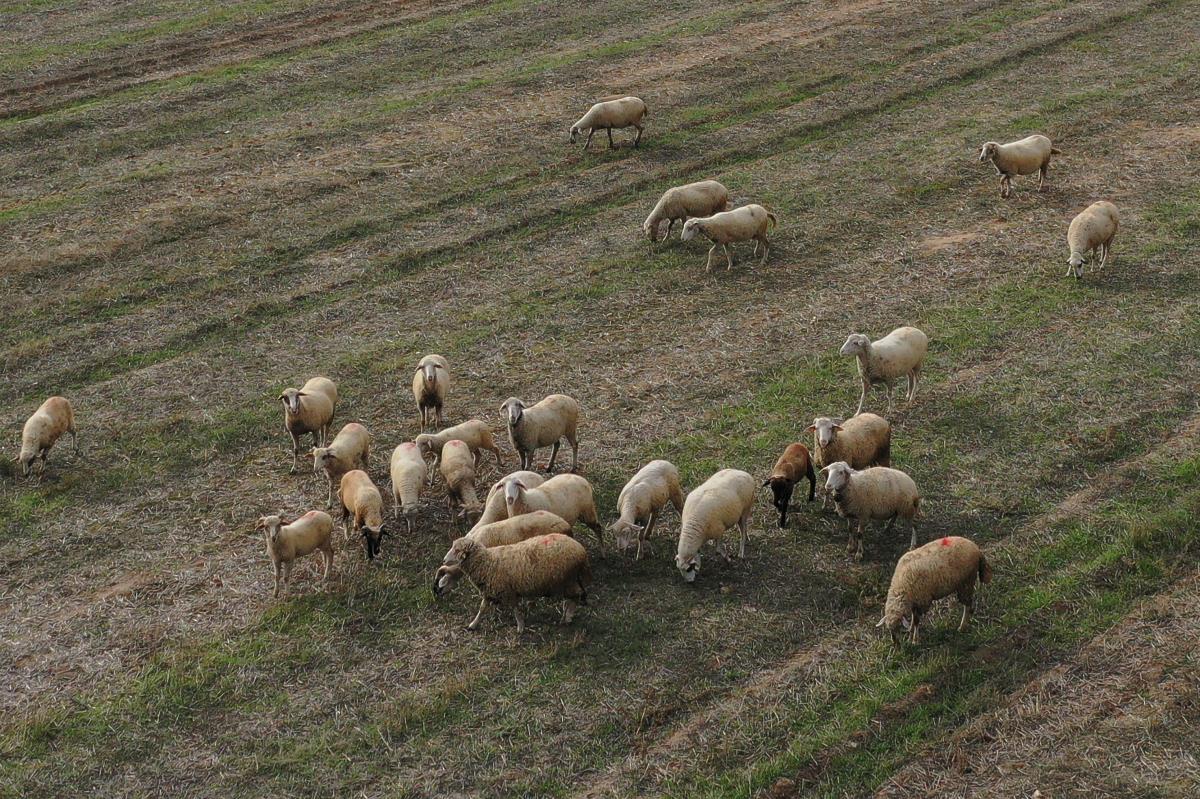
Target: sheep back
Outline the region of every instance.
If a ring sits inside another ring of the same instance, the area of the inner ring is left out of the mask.
[[[683,557],[694,555],[706,541],[722,538],[725,532],[736,524],[752,508],[756,491],[756,482],[747,472],[734,469],[724,469],[716,473],[688,494],[683,508],[679,544],[679,554]]]
[[[951,536],[931,541],[902,555],[898,562],[891,580],[885,611],[885,618],[907,615],[906,602],[923,613],[933,601],[961,592],[969,596],[973,593],[977,577],[983,582],[991,582],[991,569],[979,547],[967,538]]]
[[[1067,237],[1072,256],[1085,254],[1098,246],[1111,240],[1116,233],[1119,225],[1118,213],[1115,205],[1107,201],[1097,201],[1074,217],[1069,226]]]

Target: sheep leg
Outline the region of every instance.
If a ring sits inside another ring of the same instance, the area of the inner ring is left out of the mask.
[[[890,380],[885,383],[885,390],[888,403],[888,414],[891,415],[893,408],[893,384]]]
[[[670,218],[668,227],[666,233],[663,240],[668,240],[671,234],[675,220]]]
[[[727,257],[727,271],[731,271],[733,266],[733,262],[731,253],[727,244],[722,244],[722,247]]]
[[[643,126],[639,125],[635,125],[637,132],[634,143],[634,147],[636,148],[639,146],[643,131]]]
[[[763,245],[763,254],[760,262],[760,266],[765,265],[769,252],[769,243],[765,236],[760,238]],[[756,243],[756,252],[757,250],[757,241]]]
[[[496,459],[498,467],[503,467],[503,458],[501,452],[497,446],[493,445],[490,450],[494,455]]]
[[[274,584],[273,597],[278,598],[280,594],[281,566],[282,566],[281,562],[276,561],[274,564]]]
[[[972,616],[973,612],[972,604],[964,604],[963,611],[960,623],[958,627],[958,632],[964,632]]]
[[[77,455],[79,452],[79,445],[78,440],[77,433],[74,427],[73,427],[68,430],[72,438],[72,443],[73,453]],[[1106,255],[1107,253],[1107,244],[1106,246]]]
[[[334,552],[331,544],[327,543],[322,552],[324,566],[322,578],[322,582],[327,582],[331,572],[334,559]]]
[[[590,145],[590,141],[591,141],[595,131],[595,127],[589,130],[589,134],[584,147],[585,151],[589,149]]]
[[[861,561],[864,556],[864,520],[860,517],[858,521],[858,527],[856,541],[855,561]]]
[[[483,597],[482,599],[477,613],[473,620],[467,625],[467,630],[473,630],[477,629],[482,619],[484,614],[488,607],[488,601],[486,597]]]
[[[614,144],[612,136],[612,128],[610,127],[605,129],[607,134],[609,145],[609,150],[614,149]]]
[[[918,543],[918,535],[914,517],[914,519],[910,519],[911,532],[910,549],[916,548]]]
[[[568,437],[568,442],[570,443],[572,450],[572,463],[571,472],[574,473],[578,471],[578,446],[577,437],[573,434]]]
[[[1045,183],[1048,171],[1048,162],[1042,165],[1039,172],[1039,177],[1038,190],[1040,194],[1045,191]]]
[[[329,495],[327,501],[327,508],[331,509],[333,508],[335,492],[334,481],[332,476],[329,476]]]
[[[910,634],[910,640],[913,645],[919,644],[919,632],[920,614],[914,609],[912,617],[912,622]]]
[[[890,518],[883,532],[885,535],[891,532],[895,524],[898,515],[894,513]]]
[[[552,446],[552,452],[546,468],[547,473],[551,473],[553,470],[557,455],[559,451],[561,442],[557,439]]]
[[[289,431],[292,439],[293,447],[293,463],[289,474],[296,474],[298,471],[298,458],[300,446],[299,437],[298,435]]]
[[[745,555],[748,538],[748,526],[750,518],[749,512],[746,512],[739,521],[740,539],[738,559],[745,559]]]
[[[909,390],[907,399],[910,404],[915,399],[919,382],[921,371],[921,366],[917,365],[909,375]]]
[[[573,621],[574,615],[578,607],[578,603],[572,599],[566,598],[563,602],[563,606],[562,625],[569,625]]]
[[[292,567],[292,562],[287,561],[282,563],[283,594],[286,598],[290,591],[290,579]]]
[[[863,380],[859,403],[854,415],[857,415],[861,413],[865,400],[866,395],[870,387],[870,384],[868,380]]]
[[[522,634],[525,628],[525,611],[520,602],[518,602],[513,605],[513,612],[517,627],[517,633],[518,635]]]
[[[708,257],[706,261],[706,272],[711,272],[711,262],[713,253],[718,245],[715,242],[710,249],[708,253]]]

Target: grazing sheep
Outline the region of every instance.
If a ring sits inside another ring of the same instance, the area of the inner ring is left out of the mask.
[[[478,500],[475,489],[475,477],[474,460],[468,445],[459,439],[446,442],[442,450],[440,462],[440,469],[447,488],[447,504],[452,509],[456,506],[461,508],[459,516],[467,520],[482,513],[483,505]]]
[[[273,597],[279,598],[280,593],[281,575],[285,595],[289,588],[292,565],[295,560],[318,550],[322,553],[324,567],[322,581],[328,581],[334,558],[331,536],[334,522],[328,513],[313,510],[291,522],[287,522],[277,515],[260,517],[254,529],[264,531],[266,547],[274,569],[274,586]]]
[[[631,96],[616,98],[608,98],[593,105],[570,129],[570,141],[573,145],[581,133],[587,129],[588,134],[584,149],[587,150],[594,132],[600,128],[607,131],[610,149],[614,147],[611,133],[612,129],[623,129],[631,126],[637,129],[634,147],[639,146],[644,127],[642,121],[648,113],[647,106],[641,99]]]
[[[683,508],[676,564],[686,582],[693,583],[700,570],[701,560],[700,549],[705,542],[722,539],[726,531],[736,524],[740,531],[739,558],[744,558],[750,520],[757,486],[755,480],[746,472],[734,469],[724,469],[715,474],[688,495]],[[727,561],[728,556],[722,547],[718,550]]]
[[[394,507],[394,516],[398,518],[402,511],[405,519],[407,531],[411,533],[413,528],[413,520],[418,508],[421,487],[426,475],[426,465],[415,442],[404,442],[396,447],[391,457],[389,470],[390,474]]]
[[[980,163],[991,162],[1001,177],[1000,185],[1002,198],[1010,197],[1012,189],[1012,176],[1017,175],[1028,175],[1036,171],[1040,173],[1039,177],[1038,192],[1044,191],[1047,173],[1052,155],[1059,155],[1062,151],[1053,147],[1049,138],[1035,134],[1020,140],[1005,144],[989,141],[983,145],[979,159]]]
[[[1083,275],[1083,263],[1089,255],[1095,260],[1096,250],[1100,251],[1096,269],[1101,271],[1108,262],[1113,239],[1117,232],[1119,224],[1118,211],[1113,203],[1106,201],[1100,201],[1092,204],[1073,219],[1069,227],[1067,237],[1070,253],[1067,276],[1073,275],[1079,280]]]
[[[431,412],[435,418],[435,429],[442,426],[444,404],[451,382],[446,359],[442,355],[432,354],[423,357],[418,364],[412,383],[413,394],[421,416],[421,430],[423,431],[429,426]]]
[[[372,561],[380,551],[382,537],[387,534],[383,520],[383,505],[382,496],[365,471],[355,469],[347,472],[342,477],[338,495],[340,503],[345,537],[348,542],[352,533],[362,533],[367,559]]]
[[[609,530],[615,535],[619,552],[624,553],[632,544],[636,536],[637,542],[636,559],[640,559],[643,547],[652,532],[661,513],[668,501],[675,507],[676,511],[682,513],[684,496],[677,467],[665,460],[653,460],[647,464],[632,477],[623,488],[617,500],[618,519],[609,526]]]
[[[71,434],[73,451],[78,454],[79,448],[72,406],[68,400],[60,396],[53,396],[44,401],[23,426],[21,450],[15,460],[20,463],[22,474],[26,478],[35,470],[39,476],[44,472],[49,451],[64,433]]]
[[[516,471],[505,476],[491,486],[485,500],[483,513],[476,522],[475,528],[497,521],[508,519],[508,513],[505,495],[505,489],[508,483],[513,480],[519,480],[528,488],[535,488],[540,486],[545,482],[545,478],[537,472],[527,471]]]
[[[513,544],[538,536],[553,534],[570,535],[571,525],[560,517],[547,511],[541,510],[483,525],[478,525],[469,532],[466,537],[474,539],[486,547],[492,547]],[[442,565],[436,572],[433,589],[435,596],[441,596],[453,587],[462,576],[461,568]]]
[[[808,502],[813,501],[815,495],[816,477],[813,465],[813,460],[807,447],[800,443],[794,443],[787,446],[775,464],[770,474],[763,482],[763,486],[771,488],[773,495],[773,505],[780,513],[779,528],[787,528],[787,514],[795,485],[806,477],[809,482]]]
[[[599,543],[603,544],[603,528],[599,523],[591,485],[584,477],[571,474],[564,474],[550,478],[537,487],[530,487],[518,479],[505,481],[505,499],[509,518],[539,510],[547,510],[559,516],[572,525],[579,521],[596,533]]]
[[[313,448],[310,455],[313,461],[314,474],[323,474],[327,477],[329,485],[329,495],[327,507],[332,508],[337,484],[343,475],[350,470],[360,467],[364,470],[369,469],[370,435],[365,427],[360,424],[352,422],[343,427],[328,446]]]
[[[817,417],[806,431],[814,433],[814,446],[812,452],[815,467],[821,469],[839,461],[844,461],[854,468],[863,469],[873,466],[890,466],[890,445],[891,431],[890,424],[880,416],[869,413],[861,413],[848,420]],[[822,508],[828,508],[828,494],[822,489]]]
[[[470,630],[477,629],[489,604],[513,609],[519,635],[524,630],[525,620],[519,600],[543,597],[564,600],[562,624],[570,624],[578,604],[587,605],[586,587],[592,581],[586,548],[568,535],[552,534],[533,538],[517,543],[489,548],[469,537],[457,538],[443,561],[443,565],[451,568],[458,567],[468,576],[482,595],[479,611],[468,626]]]
[[[900,644],[899,627],[909,630],[911,643],[919,644],[919,626],[921,617],[934,601],[955,594],[964,608],[958,630],[964,632],[972,615],[977,578],[982,583],[991,582],[992,570],[981,550],[974,542],[962,537],[951,536],[932,541],[901,556],[894,572],[888,593],[883,617],[877,625],[887,627],[896,646]]]
[[[546,472],[552,472],[562,439],[566,438],[572,449],[572,473],[578,468],[578,451],[577,430],[579,415],[579,405],[573,398],[562,394],[551,394],[530,408],[519,399],[512,396],[501,405],[501,411],[506,414],[510,441],[519,456],[521,469],[533,470],[536,449],[553,446]]]
[[[888,400],[888,413],[892,412],[892,391],[895,379],[907,375],[908,383],[907,400],[910,404],[915,397],[922,367],[928,348],[928,337],[920,330],[910,325],[896,329],[883,338],[873,342],[865,335],[856,333],[849,336],[839,351],[841,355],[856,357],[862,388],[856,414],[860,413],[871,385],[881,383],[885,384]]]
[[[668,189],[661,197],[641,227],[650,241],[657,241],[662,222],[669,222],[664,239],[668,239],[676,221],[686,222],[691,217],[707,217],[729,208],[729,193],[726,187],[718,181],[706,180]]]
[[[472,419],[455,426],[446,428],[437,434],[423,433],[417,436],[414,440],[423,456],[433,454],[434,460],[429,473],[429,481],[432,485],[435,471],[439,466],[442,450],[446,443],[453,440],[465,442],[472,452],[476,468],[482,457],[480,450],[488,450],[494,454],[498,465],[503,466],[503,459],[500,451],[494,441],[492,432],[486,423],[477,419]]]
[[[298,463],[300,455],[300,435],[311,434],[313,447],[325,446],[328,432],[335,410],[337,399],[337,389],[332,380],[324,377],[310,378],[300,389],[287,388],[278,396],[284,407],[284,425],[292,440],[293,448],[293,462],[290,474],[298,472]]]
[[[839,515],[847,519],[849,531],[848,551],[857,561],[863,558],[863,527],[867,520],[889,520],[884,533],[890,532],[898,516],[909,520],[912,531],[910,549],[917,546],[917,532],[915,520],[920,514],[920,496],[914,481],[904,472],[886,467],[873,467],[860,471],[854,469],[844,462],[838,462],[823,468],[828,474],[826,488],[832,495]],[[857,521],[857,532],[854,526],[853,521]]]
[[[691,241],[698,233],[713,242],[706,259],[706,271],[711,271],[711,260],[716,247],[720,245],[727,257],[727,271],[732,270],[733,262],[729,244],[754,239],[755,245],[753,253],[757,255],[760,243],[763,247],[760,266],[766,263],[769,250],[769,243],[766,237],[769,224],[778,225],[776,217],[760,205],[751,204],[733,210],[717,213],[707,217],[690,219],[685,222],[681,236],[681,241]]]

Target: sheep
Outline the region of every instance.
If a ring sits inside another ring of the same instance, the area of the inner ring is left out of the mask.
[[[640,559],[643,546],[651,534],[662,511],[668,501],[681,513],[684,505],[684,496],[677,467],[665,460],[653,460],[636,473],[623,488],[617,500],[618,519],[608,527],[616,538],[619,551],[624,552],[632,545],[635,535],[637,542],[636,559]]]
[[[562,439],[566,438],[572,449],[572,473],[578,468],[578,451],[577,430],[579,414],[579,405],[573,398],[562,394],[551,394],[531,407],[527,407],[519,398],[511,397],[502,404],[500,410],[506,414],[510,441],[519,456],[521,469],[533,470],[535,450],[552,445],[552,452],[545,471],[552,472]]]
[[[477,526],[470,531],[466,537],[474,539],[486,547],[502,546],[521,542],[532,537],[553,534],[570,535],[571,525],[560,517],[548,511],[539,510],[530,513],[499,521]],[[442,565],[436,572],[433,588],[434,597],[440,597],[452,588],[462,576],[461,568]]]
[[[890,450],[891,428],[889,423],[880,416],[869,413],[860,413],[848,420],[817,417],[806,430],[814,434],[813,458],[816,468],[821,469],[839,461],[844,461],[854,468],[863,469],[873,466],[890,466]],[[822,489],[822,508],[828,508],[828,494]]]
[[[422,483],[425,479],[426,466],[416,442],[404,442],[396,447],[391,457],[389,468],[392,490],[394,517],[398,519],[401,513],[404,515],[407,531],[411,533],[413,528],[413,518],[417,511]]]
[[[288,592],[293,561],[317,550],[321,551],[324,567],[322,581],[328,581],[334,558],[331,536],[333,525],[333,519],[323,511],[313,510],[291,522],[287,522],[277,515],[260,517],[254,529],[264,531],[266,547],[274,568],[274,586],[273,597],[278,598],[280,594],[281,572],[284,594]]]
[[[958,630],[964,632],[973,613],[976,579],[985,584],[992,580],[992,568],[976,543],[962,537],[948,536],[928,543],[901,556],[892,577],[883,616],[876,626],[888,628],[894,644],[900,645],[898,630],[902,627],[909,631],[912,644],[919,644],[919,626],[921,617],[934,601],[955,594],[964,608]]]
[[[332,508],[337,483],[345,473],[357,467],[369,469],[370,436],[366,428],[360,424],[352,422],[343,427],[328,446],[313,448],[309,456],[313,462],[313,470],[315,474],[325,474],[329,484],[329,496],[326,507]]]
[[[1107,201],[1100,201],[1092,204],[1073,219],[1069,227],[1067,237],[1070,253],[1069,263],[1066,276],[1074,275],[1079,280],[1083,275],[1083,263],[1089,255],[1095,258],[1098,249],[1099,259],[1096,269],[1101,271],[1108,262],[1113,239],[1117,232],[1119,224],[1118,213],[1115,205]]]
[[[551,477],[538,487],[529,487],[520,479],[507,480],[505,487],[505,500],[509,518],[538,510],[548,510],[572,524],[580,522],[596,533],[599,543],[603,546],[603,528],[599,523],[591,485],[585,478],[570,473]]]
[[[313,447],[322,447],[326,445],[328,432],[333,418],[337,400],[337,388],[333,381],[324,377],[310,378],[300,389],[287,388],[278,396],[284,407],[284,424],[286,432],[291,436],[293,447],[293,462],[290,474],[297,474],[300,452],[300,435],[312,434]]]
[[[469,447],[465,442],[458,440],[450,440],[444,445],[440,460],[440,467],[447,489],[447,504],[452,510],[457,504],[461,509],[459,516],[465,519],[482,513],[483,505],[478,500],[475,489],[475,473],[473,457]]]
[[[912,529],[910,548],[917,547],[916,519],[920,514],[920,496],[915,482],[904,472],[886,467],[872,467],[859,472],[844,462],[836,462],[821,470],[828,473],[826,489],[832,494],[838,514],[847,519],[849,531],[848,551],[857,561],[863,558],[863,527],[867,520],[889,520],[884,533],[890,532],[898,516],[908,520]],[[857,532],[852,522],[857,520]]]
[[[446,428],[438,433],[421,433],[414,440],[422,456],[432,454],[434,459],[429,472],[429,482],[432,486],[435,471],[439,466],[442,450],[446,443],[453,440],[463,441],[469,446],[474,458],[474,465],[478,468],[482,455],[481,450],[487,450],[495,454],[498,466],[503,466],[503,457],[495,443],[492,432],[486,423],[478,419],[473,419],[454,426]]]
[[[36,472],[39,476],[44,472],[49,451],[65,432],[71,435],[73,452],[77,454],[80,451],[72,406],[68,400],[60,396],[52,396],[43,402],[39,407],[28,419],[23,426],[21,447],[18,455],[14,460],[20,464],[23,477],[29,477],[32,472]]]
[[[787,514],[795,485],[806,477],[810,481],[807,501],[812,502],[815,495],[816,477],[813,465],[813,460],[807,447],[800,443],[794,443],[787,446],[774,465],[772,471],[761,485],[772,488],[773,504],[780,514],[779,526],[782,530],[787,527]]]
[[[643,224],[642,229],[650,241],[657,241],[662,221],[668,221],[668,226],[663,239],[668,239],[676,221],[686,222],[690,217],[707,217],[729,208],[729,193],[726,187],[718,181],[706,180],[668,189],[661,197]]]
[[[591,572],[586,549],[576,540],[564,534],[550,534],[536,537],[517,543],[489,548],[468,536],[457,539],[443,560],[443,567],[457,567],[469,577],[483,597],[478,612],[466,629],[477,630],[489,603],[513,609],[519,635],[525,629],[524,613],[518,600],[543,597],[564,600],[562,624],[570,624],[577,606],[587,604],[586,586],[591,582]]]
[[[505,489],[509,481],[519,480],[528,488],[536,488],[543,484],[546,478],[536,472],[528,471],[516,471],[502,478],[491,486],[485,500],[483,513],[476,522],[475,528],[497,521],[508,519],[508,513],[505,495]]]
[[[1039,176],[1038,192],[1044,191],[1051,155],[1061,155],[1062,151],[1053,147],[1050,139],[1045,136],[1036,134],[1014,142],[1003,144],[992,141],[987,142],[983,145],[979,159],[980,163],[991,162],[1001,177],[1000,186],[1002,199],[1009,197],[1012,190],[1012,175],[1029,175],[1038,170]]]
[[[883,338],[873,342],[865,335],[857,333],[850,335],[839,351],[841,355],[855,357],[862,386],[859,403],[855,414],[861,413],[866,396],[872,384],[883,383],[886,387],[889,415],[893,408],[892,392],[894,381],[901,376],[907,376],[908,388],[906,399],[910,403],[914,400],[923,364],[928,348],[928,337],[919,329],[908,325],[896,329]]]
[[[420,413],[422,433],[429,426],[431,412],[435,417],[435,429],[442,426],[444,404],[451,382],[446,359],[442,355],[431,354],[423,357],[418,364],[412,383],[413,395]]]
[[[751,204],[733,210],[721,212],[706,217],[689,219],[685,222],[681,236],[681,241],[689,241],[701,234],[713,242],[706,259],[706,271],[711,272],[712,267],[711,260],[716,247],[720,245],[727,257],[727,271],[732,270],[733,262],[729,244],[753,239],[755,243],[753,254],[757,255],[760,243],[763,247],[760,267],[766,262],[769,250],[769,244],[766,235],[769,225],[778,225],[776,217],[760,205]]]
[[[352,533],[362,533],[367,560],[372,560],[380,553],[382,537],[388,534],[383,521],[383,503],[381,494],[365,471],[355,469],[347,472],[342,477],[338,495],[344,530],[344,537],[348,542]]]
[[[736,524],[741,532],[739,558],[744,558],[749,524],[756,492],[756,481],[746,472],[734,469],[723,469],[712,476],[688,495],[681,516],[681,528],[675,562],[686,583],[694,582],[700,570],[701,561],[700,548],[705,542],[722,539],[726,531]],[[728,561],[728,556],[721,547],[720,553]]]
[[[588,134],[584,149],[588,149],[594,132],[599,129],[606,129],[611,150],[614,146],[611,131],[615,128],[620,129],[632,126],[638,130],[633,147],[639,146],[644,127],[642,121],[648,113],[648,108],[641,99],[632,96],[607,98],[593,105],[570,129],[570,141],[573,145],[582,131],[587,130]]]

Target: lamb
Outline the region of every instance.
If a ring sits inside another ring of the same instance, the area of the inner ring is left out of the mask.
[[[476,522],[474,530],[483,525],[509,518],[505,495],[505,489],[508,483],[513,480],[519,480],[528,488],[535,488],[540,486],[545,482],[545,478],[537,472],[527,471],[516,471],[502,478],[491,486],[485,500],[483,513]]]
[[[541,510],[483,525],[478,525],[469,532],[466,537],[474,539],[486,547],[494,547],[518,543],[533,537],[552,534],[570,535],[571,525],[560,517],[547,511]],[[442,565],[436,572],[433,590],[435,596],[439,597],[452,588],[462,576],[461,568]]]
[[[813,460],[807,447],[800,443],[794,443],[787,446],[776,462],[770,474],[763,482],[763,486],[771,488],[773,495],[773,505],[780,513],[779,527],[783,529],[787,527],[787,514],[795,485],[806,477],[809,482],[808,502],[813,501],[815,495],[816,477],[813,465]]]
[[[636,473],[623,488],[617,500],[619,518],[610,525],[609,530],[616,536],[618,549],[623,553],[632,545],[635,535],[637,542],[636,559],[640,559],[643,547],[652,532],[661,513],[668,501],[681,513],[684,505],[684,496],[677,467],[665,460],[653,460]]]
[[[717,213],[707,217],[690,219],[685,222],[681,236],[681,241],[691,241],[698,233],[713,242],[706,261],[706,271],[711,272],[711,260],[716,247],[720,245],[727,257],[727,271],[732,270],[733,262],[729,244],[754,239],[755,245],[753,253],[757,255],[760,243],[763,247],[760,266],[766,262],[770,246],[766,236],[769,225],[778,225],[775,215],[759,205],[751,204],[733,210]]]
[[[369,467],[370,435],[365,427],[360,424],[352,422],[343,427],[328,446],[313,448],[310,455],[313,461],[314,474],[325,474],[329,484],[329,495],[327,507],[332,508],[337,483],[346,472],[359,467],[366,471]]]
[[[334,521],[326,512],[313,510],[291,522],[287,522],[277,515],[261,517],[254,528],[264,532],[267,551],[274,567],[274,586],[273,597],[278,598],[280,594],[281,575],[285,595],[289,588],[292,565],[295,560],[318,550],[321,552],[324,566],[322,581],[328,581],[334,558],[331,536]]]
[[[333,381],[324,377],[310,378],[300,389],[287,388],[278,396],[284,407],[284,425],[293,442],[293,462],[290,474],[297,474],[300,449],[299,437],[311,433],[313,448],[326,446],[327,437],[337,402],[337,388]]]
[[[891,431],[890,424],[883,418],[871,413],[861,413],[848,420],[832,419],[828,417],[817,417],[806,430],[814,434],[813,460],[816,468],[821,469],[839,461],[844,461],[854,468],[863,469],[873,466],[890,466],[890,445]],[[828,508],[828,494],[823,491],[822,508]]]
[[[919,329],[908,325],[896,329],[883,338],[873,342],[865,335],[856,333],[849,336],[839,351],[841,355],[856,357],[862,388],[856,414],[861,413],[866,396],[872,384],[883,383],[886,387],[889,415],[892,410],[892,391],[895,380],[901,376],[907,376],[908,382],[907,400],[910,404],[915,397],[922,367],[928,348],[928,337]]]
[[[416,442],[404,442],[396,447],[390,459],[390,474],[392,489],[394,516],[398,519],[402,511],[405,519],[407,531],[411,533],[413,529],[413,519],[417,511],[420,495],[420,490],[426,474],[426,466]]]
[[[593,105],[570,129],[570,141],[573,145],[582,131],[587,130],[588,134],[584,149],[588,149],[594,132],[600,128],[607,131],[610,149],[614,147],[611,132],[613,128],[622,129],[632,126],[638,130],[633,147],[638,147],[644,128],[642,121],[648,113],[648,108],[641,99],[631,96],[608,98]]]
[[[889,520],[884,532],[890,532],[898,516],[907,519],[912,529],[910,548],[917,547],[916,519],[920,514],[920,496],[914,481],[904,472],[886,467],[872,467],[859,472],[844,462],[836,462],[822,470],[828,473],[826,488],[832,495],[839,515],[847,519],[849,530],[848,552],[858,561],[863,557],[863,527],[867,520]],[[856,532],[852,520],[857,521]]]
[[[990,583],[993,570],[976,543],[962,537],[950,536],[933,541],[906,553],[899,559],[890,584],[883,617],[877,625],[888,628],[894,644],[899,645],[899,627],[909,630],[911,643],[919,644],[919,626],[921,617],[934,601],[955,594],[964,608],[958,631],[964,631],[972,615],[977,576],[981,583]]]
[[[586,548],[568,535],[553,534],[535,537],[518,543],[489,548],[468,536],[457,539],[443,560],[443,565],[450,568],[459,567],[470,579],[482,595],[479,611],[466,629],[477,630],[489,603],[514,610],[518,635],[524,631],[525,621],[519,600],[543,597],[564,600],[562,624],[570,624],[578,604],[587,605],[586,587],[592,579]]]
[[[707,217],[729,208],[729,193],[726,187],[718,181],[706,180],[668,189],[661,197],[641,227],[651,242],[656,241],[663,221],[669,222],[664,239],[668,239],[676,221],[686,222],[690,217]]]
[[[496,444],[491,430],[485,422],[477,419],[472,419],[455,426],[446,428],[438,433],[421,433],[414,440],[422,456],[431,454],[435,457],[429,473],[429,483],[433,482],[434,472],[439,466],[442,450],[446,443],[453,440],[461,441],[467,444],[474,456],[474,464],[477,468],[482,456],[480,450],[488,450],[495,455],[498,465],[503,466],[503,458]]]
[[[444,405],[451,381],[446,360],[442,355],[432,354],[423,357],[418,364],[412,383],[413,394],[421,416],[421,427],[422,433],[429,426],[431,413],[435,418],[435,429],[442,426]]]
[[[383,521],[382,496],[365,471],[355,469],[347,472],[342,477],[338,494],[346,541],[348,541],[352,533],[362,533],[367,559],[372,561],[380,552],[382,536],[388,534]]]
[[[475,489],[475,476],[474,461],[469,447],[465,442],[458,440],[451,440],[444,445],[439,465],[447,488],[447,504],[452,508],[457,505],[461,508],[460,517],[468,518],[482,514],[483,506],[478,500]]]
[[[73,452],[77,454],[79,447],[72,406],[68,400],[60,396],[52,396],[43,402],[24,424],[20,451],[15,460],[21,464],[22,477],[29,477],[32,472],[36,472],[39,476],[44,472],[49,451],[65,432],[71,435]]]
[[[1039,176],[1038,192],[1044,191],[1051,155],[1061,155],[1062,151],[1053,147],[1050,139],[1045,136],[1036,134],[1014,142],[1003,144],[991,141],[983,145],[979,159],[980,163],[991,162],[1001,177],[1000,185],[1002,198],[1010,197],[1012,189],[1012,175],[1029,175],[1038,170]]]
[[[724,469],[716,473],[688,495],[683,509],[676,561],[676,566],[687,583],[694,582],[700,570],[701,561],[700,548],[705,542],[722,539],[726,531],[736,524],[741,532],[739,558],[744,558],[750,520],[757,486],[755,480],[746,472],[734,469]],[[722,548],[720,552],[727,561],[729,557]]]
[[[591,485],[584,477],[571,474],[563,474],[548,479],[540,486],[532,489],[519,479],[507,480],[505,488],[505,499],[509,518],[539,510],[547,510],[559,516],[571,524],[581,522],[595,532],[601,546],[603,529],[599,523]]]
[[[530,408],[519,399],[512,396],[501,405],[501,411],[506,414],[510,441],[519,456],[521,469],[532,470],[536,449],[552,445],[552,452],[545,471],[552,473],[562,438],[566,438],[572,449],[572,473],[578,468],[578,451],[577,430],[579,414],[579,405],[573,398],[562,394],[551,394]]]
[[[1069,265],[1066,276],[1074,275],[1079,280],[1083,275],[1083,263],[1090,254],[1094,261],[1098,249],[1099,261],[1095,269],[1100,270],[1108,263],[1113,239],[1117,232],[1119,224],[1118,213],[1115,205],[1107,201],[1100,201],[1092,204],[1073,219],[1069,227],[1067,237],[1070,252]]]

